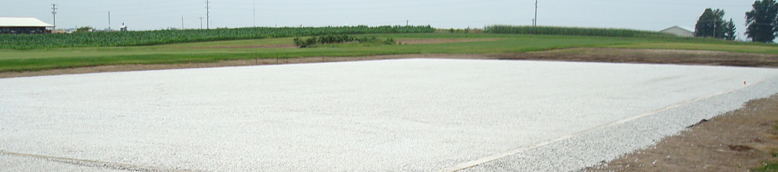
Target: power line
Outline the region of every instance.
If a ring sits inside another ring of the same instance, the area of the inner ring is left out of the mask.
[[[307,6],[312,8],[298,8],[301,6],[298,4],[278,4],[274,5],[269,3],[261,3],[266,8],[259,8],[259,10],[278,11],[282,11],[286,12],[291,11],[303,11],[307,12],[316,11],[341,11],[345,10],[350,11],[373,11],[377,9],[383,10],[392,9],[401,9],[413,7],[423,7],[460,6],[470,4],[483,4],[487,2],[511,2],[504,0],[485,0],[481,1],[451,1],[445,2],[423,1],[419,3],[399,5],[383,5],[365,6],[357,8],[351,7],[339,6],[335,6],[331,8],[322,8],[322,6],[330,5],[331,4],[315,5]],[[222,7],[225,9],[244,10],[247,11],[252,9],[248,9],[249,5],[237,6],[239,7],[232,6],[228,6]],[[373,4],[376,2],[367,2],[363,3],[331,3],[334,4],[349,4],[358,6],[362,5]],[[287,7],[276,7],[278,6],[295,6],[290,9],[283,9]],[[248,4],[246,3],[232,3],[235,4]]]
[[[722,3],[712,3],[708,2],[700,3],[692,3],[676,1],[672,2],[656,2],[656,0],[644,1],[633,1],[613,0],[590,0],[593,1],[597,1],[604,2],[606,1],[614,3],[626,3],[639,4],[660,5],[665,5],[686,6],[716,6],[733,7],[737,6],[740,7],[751,6],[750,4]],[[736,1],[731,1],[734,2]]]
[[[422,0],[383,0],[367,1],[349,0],[353,2],[339,2],[335,3],[323,1],[314,3],[316,7],[304,6],[301,8],[295,8],[283,9],[287,6],[300,5],[289,1],[282,1],[266,3],[265,1],[260,1],[261,7],[256,6],[255,0],[252,1],[252,9],[248,9],[248,1],[243,1],[239,3],[219,1],[217,11],[240,12],[244,15],[248,15],[248,10],[252,10],[253,16],[253,26],[264,25],[264,18],[260,17],[260,24],[256,24],[256,10],[259,10],[260,15],[276,12],[303,11],[309,12],[314,11],[371,11],[397,9],[405,9],[408,7],[431,6],[462,6],[462,4],[477,3],[481,5],[484,1],[475,1],[453,0],[455,2],[460,2],[462,3],[445,2]],[[187,18],[195,19],[203,15],[189,14],[201,10],[201,6],[197,9],[197,3],[180,4],[168,2],[163,2],[161,6],[157,5],[149,7],[144,6],[144,9],[152,9],[169,8],[177,10],[187,10]],[[131,10],[125,11],[121,10],[122,16],[130,16],[138,19],[143,18],[148,15],[161,15],[157,12],[150,13],[146,10]],[[602,2],[608,3],[613,2],[617,3],[632,4],[649,3],[648,0],[636,0],[637,2],[623,2],[616,0],[594,0],[595,3]],[[181,16],[181,14],[172,10],[160,11],[165,18],[169,17],[175,19],[170,23],[174,23],[176,18]],[[537,26],[539,5],[539,1],[536,0],[533,22],[533,26]],[[80,9],[78,11],[90,11],[89,6],[73,6],[72,8],[68,6],[69,11],[75,9]],[[141,7],[141,5],[132,1],[123,1],[124,5],[131,7]],[[598,22],[603,23],[625,23],[617,21],[579,21],[581,22],[594,23]],[[551,24],[558,23],[554,17],[546,18],[546,24]],[[503,2],[508,2],[508,0],[485,0],[486,2],[500,4]],[[524,1],[519,5],[526,9],[527,7],[531,8],[531,2]],[[96,14],[80,14],[76,13],[77,16],[84,15],[83,19],[90,15],[105,14],[104,11]],[[209,20],[209,0],[207,0],[208,29],[211,23]],[[502,20],[494,20],[501,22],[509,22],[516,19],[513,17]],[[335,5],[352,4],[362,7],[357,8],[346,6],[337,6]],[[470,19],[476,22],[484,22],[487,20],[479,19]],[[414,18],[416,24],[425,18]],[[447,23],[467,23],[458,20]],[[335,10],[332,8],[324,8],[321,6],[333,6]],[[124,13],[139,13],[135,15],[127,15]],[[660,4],[675,3],[667,2],[658,2]],[[68,12],[69,19],[74,14]],[[224,20],[226,23],[233,20]],[[650,22],[638,22],[641,23],[652,23]],[[393,3],[399,1],[404,3]],[[409,25],[408,20],[405,25]],[[198,22],[193,20],[189,22]],[[229,25],[235,25],[235,22]],[[71,4],[63,4],[67,6]],[[222,13],[217,13],[217,16]],[[396,23],[401,24],[401,21]],[[273,17],[267,19],[273,19]]]

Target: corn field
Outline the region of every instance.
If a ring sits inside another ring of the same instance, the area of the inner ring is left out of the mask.
[[[615,29],[593,28],[581,28],[563,27],[521,26],[497,25],[487,26],[483,31],[487,33],[508,34],[523,34],[546,35],[564,35],[587,36],[616,37],[639,37],[643,38],[648,37],[675,37],[675,36],[668,34],[650,31],[644,31],[625,29]]]
[[[0,49],[15,49],[20,50],[50,48],[77,47],[100,47],[123,46],[139,46],[194,42],[247,39],[275,38],[284,37],[314,36],[332,34],[363,34],[386,33],[431,33],[435,30],[430,26],[378,26],[374,27],[362,26],[345,26],[343,27],[287,27],[279,28],[267,27],[201,30],[167,30],[145,31],[115,32],[100,32],[84,33],[62,34],[41,34],[31,35],[21,34],[17,35],[5,34],[0,35]]]

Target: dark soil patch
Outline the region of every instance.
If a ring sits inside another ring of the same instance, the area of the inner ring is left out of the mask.
[[[179,49],[264,49],[283,48],[295,48],[297,47],[293,44],[278,44],[274,45],[264,45],[244,46],[218,46],[198,47],[182,47]]]
[[[753,148],[749,146],[741,145],[728,145],[728,146],[730,149],[731,150],[740,152],[753,150]]]

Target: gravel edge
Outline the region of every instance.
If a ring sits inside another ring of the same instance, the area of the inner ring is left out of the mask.
[[[474,172],[479,171],[583,171],[585,167],[593,166],[616,159],[625,154],[645,149],[655,145],[665,137],[676,135],[685,130],[689,126],[697,123],[703,119],[709,119],[741,108],[750,100],[770,97],[778,92],[778,76],[760,83],[737,90],[697,101],[618,125],[594,131],[565,140],[553,143],[546,146],[512,155],[479,165],[462,171]]]

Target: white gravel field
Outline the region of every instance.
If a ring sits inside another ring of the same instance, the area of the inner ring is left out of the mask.
[[[470,171],[564,171],[577,170],[653,144],[664,136],[672,135],[697,122],[741,107],[745,102],[778,93],[778,69],[699,66],[557,62],[481,60],[418,59],[349,62],[167,70],[66,75],[0,79],[0,171],[48,171],[52,169],[83,171],[138,170],[251,171],[431,171],[463,166]]]

